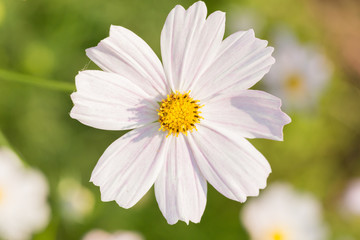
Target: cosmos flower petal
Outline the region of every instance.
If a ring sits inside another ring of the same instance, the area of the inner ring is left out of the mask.
[[[200,222],[201,217],[204,211],[206,203],[207,184],[205,179],[199,170],[189,146],[185,139],[185,135],[181,134],[177,137],[171,137],[167,140],[171,141],[164,166],[158,178],[155,183],[155,192],[157,201],[161,211],[169,224],[175,224],[179,219],[187,223],[190,221],[196,223]]]
[[[95,47],[90,48],[86,50],[87,56],[101,68],[105,71],[119,74],[132,81],[150,95],[156,96],[164,94],[168,88],[165,78],[164,70],[160,61],[154,52],[147,44],[147,43],[130,30],[119,26],[112,25],[110,31],[110,36],[102,41]]]
[[[211,63],[217,52],[221,44],[223,38],[225,27],[225,13],[219,11],[212,13],[206,20],[207,10],[204,2],[199,1],[193,4],[189,9],[185,10],[182,6],[178,5],[171,11],[167,18],[161,34],[161,51],[165,72],[171,87],[173,91],[178,90],[181,92],[188,91],[191,84],[196,81]]]
[[[77,91],[71,95],[74,106],[70,114],[71,117],[78,120],[84,124],[100,129],[111,130],[118,130],[131,129],[143,126],[156,120],[158,117],[155,110],[157,104],[147,100],[150,98],[144,91],[131,81],[117,74],[93,70],[88,70],[79,73],[76,77],[76,85]]]
[[[252,29],[247,31],[238,32],[231,35],[223,41],[217,54],[215,59],[196,84],[192,92],[198,99],[203,100],[217,93],[235,89],[244,90],[249,88],[258,82],[270,69],[275,60],[271,55],[273,51],[273,47],[267,47],[267,41],[256,38]]]
[[[271,171],[270,165],[260,152],[257,151],[248,141],[241,137],[235,132],[224,130],[219,131],[202,124],[197,127],[198,131],[193,133],[189,134],[189,142],[200,170],[208,182],[216,189],[225,196],[233,200],[244,202],[248,196],[258,196],[259,190],[265,188],[267,178]]]
[[[231,94],[225,94],[214,98],[207,102],[203,110],[202,108],[204,120],[203,122],[220,129],[225,129],[230,128],[234,131],[238,131],[241,136],[248,138],[266,138],[276,140],[283,140],[283,126],[290,123],[291,119],[280,109],[281,105],[281,100],[278,98],[262,91],[250,90],[235,91]]]
[[[164,162],[164,157],[167,147],[165,133],[158,131],[159,123],[153,123],[148,125],[131,131],[126,134],[114,142],[109,146],[101,157],[92,173],[91,182],[100,187],[102,201],[110,201],[115,200],[122,207],[129,208],[136,204],[151,187],[154,183],[159,174]]]

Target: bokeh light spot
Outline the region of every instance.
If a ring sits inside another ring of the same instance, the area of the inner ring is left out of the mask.
[[[24,61],[23,63],[25,70],[32,74],[39,76],[46,76],[50,74],[53,70],[55,63],[55,57],[53,51],[44,45],[37,42],[33,42],[28,45],[25,51],[24,57]]]
[[[0,0],[0,26],[5,18],[5,14],[6,10],[5,12],[5,7],[4,3]]]

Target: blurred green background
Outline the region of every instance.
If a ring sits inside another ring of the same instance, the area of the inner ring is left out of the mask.
[[[172,226],[167,224],[158,208],[152,188],[136,206],[128,210],[122,209],[115,202],[101,203],[99,189],[89,182],[91,172],[102,153],[113,141],[121,136],[124,132],[98,130],[81,124],[68,116],[73,104],[69,96],[72,92],[16,81],[0,70],[0,128],[9,143],[28,165],[40,169],[47,177],[50,187],[49,201],[52,209],[52,218],[47,228],[33,237],[37,240],[54,239],[79,239],[92,228],[99,228],[107,231],[132,230],[140,232],[147,239],[249,239],[248,235],[239,220],[239,212],[243,205],[225,198],[209,185],[208,198],[205,212],[200,223],[187,226],[183,221]],[[328,57],[333,64],[333,74],[315,109],[308,112],[287,111],[293,122],[284,129],[285,141],[255,140],[250,141],[268,158],[273,170],[268,182],[280,180],[292,183],[299,189],[313,193],[322,202],[324,209],[324,218],[330,229],[330,240],[350,235],[360,240],[360,217],[345,217],[339,213],[339,200],[348,180],[360,175],[360,119],[359,62],[352,51],[359,51],[358,25],[360,9],[358,1],[334,1],[242,0],[206,1],[209,13],[218,10],[226,12],[228,19],[236,19],[238,9],[253,9],[264,21],[262,32],[256,32],[257,37],[269,39],[274,28],[279,25],[285,26],[293,31],[301,42],[311,42],[324,48]],[[82,69],[98,69],[85,55],[85,49],[94,46],[108,35],[110,24],[120,25],[133,31],[145,40],[160,57],[160,33],[167,15],[177,3],[187,8],[195,1],[147,0],[0,0],[0,69],[68,84],[69,88],[75,90],[74,77]],[[92,192],[95,200],[95,208],[84,219],[74,221],[63,215],[58,189],[60,180],[65,177],[75,179]],[[235,31],[228,20],[226,36]],[[354,16],[350,22],[344,23],[342,16]]]

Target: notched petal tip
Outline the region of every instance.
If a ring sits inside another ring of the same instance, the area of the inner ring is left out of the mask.
[[[284,112],[283,113],[282,111],[283,115],[284,126],[291,123],[292,121],[291,117],[289,116]]]
[[[218,24],[218,22],[220,22],[219,26],[225,25],[226,17],[226,13],[221,11],[216,11],[212,13],[207,17],[206,21],[208,21],[212,22],[212,21]]]
[[[69,116],[73,119],[77,120],[76,114],[74,112],[74,106],[69,113]]]
[[[119,200],[115,200],[116,203],[121,207],[125,209],[128,209],[134,206],[134,204],[135,206],[137,202],[132,204],[125,204],[123,203]],[[110,201],[112,201],[111,199]]]
[[[217,10],[219,11],[215,11],[208,15],[210,16],[207,17],[207,21],[210,17],[216,17],[214,16],[219,17],[220,17],[225,20],[226,18],[226,13],[222,11]]]
[[[245,203],[248,199],[250,197],[258,197],[260,194],[261,190],[264,190],[267,186],[267,181],[269,176],[272,171],[270,167],[270,170],[265,179],[265,182],[264,183],[259,185],[257,189],[252,193],[245,196],[246,197],[238,202],[243,203]]]
[[[194,223],[195,224],[200,223],[201,218],[200,216],[200,219],[186,219],[182,218],[176,219],[166,219],[167,223],[170,225],[174,225],[178,223],[180,221],[181,221],[187,224],[188,225],[190,225],[190,223]]]
[[[283,112],[281,108],[282,104],[282,101],[279,97],[278,100],[279,102],[278,111],[281,112],[282,122],[283,122],[281,130],[281,137],[280,135],[278,141],[282,141],[284,140],[283,131],[283,130],[285,126],[286,125],[292,122],[292,120],[289,115],[288,115],[284,112]]]
[[[184,12],[186,11],[184,7],[181,5],[177,5],[170,11],[169,16],[175,14],[175,12],[179,11]]]
[[[129,208],[135,205],[148,191],[154,183],[159,174],[165,160],[164,155],[167,149],[167,145],[164,141],[163,135],[158,134],[158,124],[152,123],[140,128],[134,129],[115,141],[108,147],[100,158],[93,171],[90,179],[95,185],[100,187],[101,197],[102,201],[115,201],[120,206],[124,208]]]
[[[255,33],[254,29],[250,28],[252,29],[248,29],[247,31],[254,39],[255,37]]]
[[[275,64],[276,63],[276,59],[272,56],[271,57],[271,61],[272,61],[271,65]],[[273,49],[272,52],[274,51]],[[272,53],[271,52],[271,54],[272,54]]]
[[[69,113],[69,115],[71,118],[79,121],[82,122],[78,116],[77,113],[76,100],[78,96],[78,91],[74,92],[70,95],[70,97],[74,105],[73,106]]]
[[[199,1],[197,2],[196,2],[189,7],[186,11],[190,13],[190,12],[195,11],[197,11],[194,13],[204,17],[205,19],[207,14],[207,9],[206,5],[203,1]]]
[[[197,158],[197,162],[202,173],[209,183],[218,191],[228,198],[240,202],[245,202],[248,196],[257,196],[259,193],[259,189],[265,188],[268,177],[271,171],[270,165],[262,154],[258,151],[246,140],[234,132],[224,129],[213,130],[205,126],[201,128],[199,126],[197,134],[191,135],[192,148]],[[221,161],[218,159],[224,159],[227,161]]]
[[[204,1],[198,1],[196,2],[189,7],[196,7],[194,6],[203,8],[207,9],[206,5]]]
[[[88,58],[92,61],[93,61],[93,57],[98,47],[101,43],[103,40],[101,40],[97,45],[97,46],[92,47],[85,49],[85,53]]]
[[[283,115],[284,126],[285,125],[286,125],[292,122],[292,121],[291,117],[284,112],[283,112],[281,108],[282,106],[282,101],[283,100],[279,99],[280,102],[279,107],[279,111],[281,111]]]
[[[286,117],[285,115],[286,121],[285,119],[286,123],[285,125],[291,123],[292,121],[291,117],[289,116],[285,113]]]
[[[211,14],[209,16],[214,14],[223,15],[225,18],[226,16],[226,12],[225,12],[218,10],[216,11],[215,11]]]
[[[132,35],[135,34],[135,33],[128,29],[124,27],[115,25],[111,25],[110,28],[109,33],[109,37],[107,38],[115,38],[115,39],[117,38],[116,34],[123,34],[124,36],[128,35]]]
[[[110,27],[109,33],[110,32],[111,34],[111,30],[120,29],[127,29],[121,26],[111,24]]]
[[[84,86],[86,86],[90,81],[92,77],[93,79],[95,75],[96,76],[100,74],[103,74],[103,72],[98,70],[82,70],[78,72],[78,73],[75,77],[75,81],[76,91],[78,92],[84,90]]]
[[[281,132],[279,136],[277,136],[277,139],[273,139],[279,141],[284,141],[284,136],[283,132],[285,125],[289,124],[291,122],[291,118],[285,113],[282,111],[280,107],[279,108],[278,110],[281,112],[282,121]]]
[[[166,222],[170,225],[174,225],[179,222],[180,219],[168,219],[164,216],[166,218]]]
[[[278,111],[280,116],[278,117],[280,118],[282,123],[281,124],[281,132],[278,137],[278,139],[274,139],[274,140],[283,141],[283,130],[284,126],[290,123],[291,122],[291,118],[284,112],[283,112],[281,108],[282,106],[282,100],[279,98],[271,94],[267,93],[268,96],[274,99],[277,103],[277,111]],[[275,62],[275,59],[274,60]]]

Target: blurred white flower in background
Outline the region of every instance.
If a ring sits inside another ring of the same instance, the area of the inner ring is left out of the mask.
[[[283,99],[284,108],[295,110],[303,110],[315,107],[324,89],[331,78],[332,68],[324,54],[316,47],[312,45],[302,45],[297,40],[289,31],[283,30],[278,30],[274,38],[274,46],[275,48],[274,55],[276,62],[263,81],[265,88],[271,93]]]
[[[242,222],[247,230],[252,240],[321,240],[326,239],[326,229],[322,219],[322,210],[318,201],[311,195],[298,192],[294,190],[291,186],[284,183],[276,183],[268,187],[259,197],[248,202],[244,207],[241,213]]]
[[[345,191],[345,193],[343,197],[342,206],[343,210],[347,213],[350,213],[354,215],[359,215],[360,217],[360,178],[356,178],[358,179],[353,179],[348,185]]]
[[[47,203],[48,188],[48,184],[43,174],[37,170],[25,167],[22,164],[18,157],[9,149],[2,147],[0,150],[0,238],[12,240],[17,240],[30,239],[32,234],[44,229],[48,223],[50,215],[50,209]]]
[[[91,231],[84,236],[82,240],[144,240],[144,237],[138,233],[137,232],[129,231],[118,231],[112,234],[106,232],[102,230],[96,229]]]
[[[69,220],[76,221],[81,221],[93,211],[95,200],[94,202],[94,197],[91,191],[83,186],[77,180],[70,178],[64,178],[59,181],[58,191],[60,198],[61,207],[61,211],[64,217]]]

